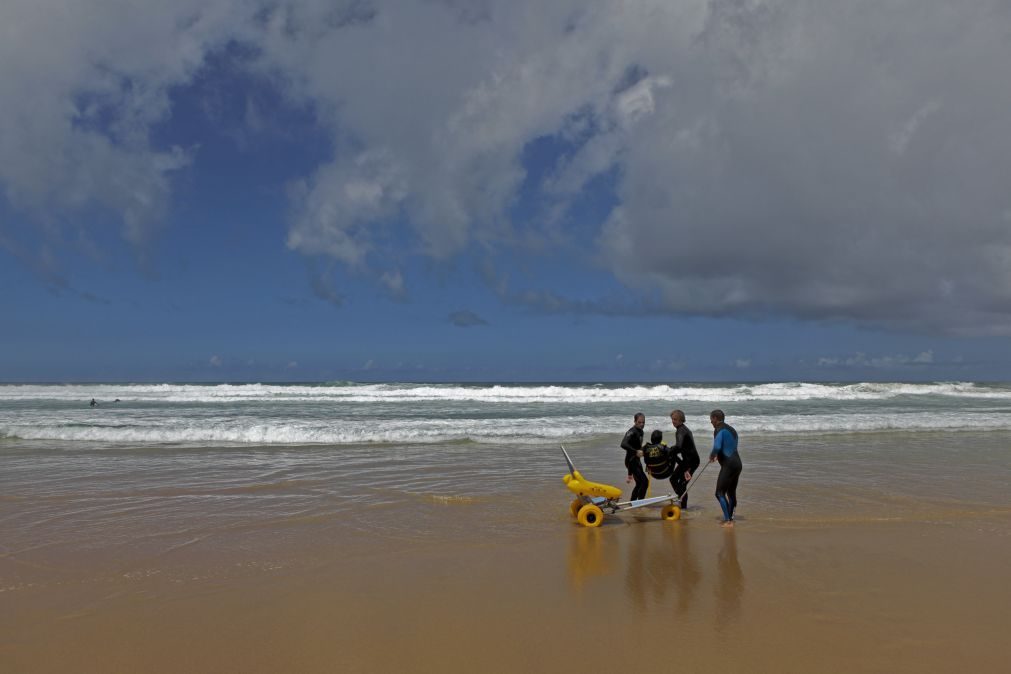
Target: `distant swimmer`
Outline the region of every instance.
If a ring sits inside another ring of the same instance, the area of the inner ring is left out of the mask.
[[[692,480],[692,475],[701,463],[692,432],[685,424],[685,413],[679,409],[675,409],[670,414],[671,421],[676,431],[676,442],[669,448],[675,459],[674,474],[672,482],[676,493],[681,495],[681,509],[687,508],[687,485]]]
[[[116,403],[120,402],[120,398],[119,400],[118,398],[113,401],[115,403]]]
[[[94,398],[92,398],[90,402],[90,407],[94,407],[98,406],[98,404]]]
[[[648,487],[648,481],[638,454],[643,444],[643,429],[645,425],[645,415],[640,412],[634,415],[634,424],[625,434],[620,446],[626,452],[625,465],[628,471],[626,482],[631,483],[634,479],[635,485],[632,491],[631,500],[638,500],[645,497]]]
[[[742,471],[742,464],[738,451],[738,434],[736,430],[725,422],[725,416],[722,410],[716,409],[711,412],[710,420],[714,430],[714,442],[712,451],[709,457],[709,463],[718,460],[721,466],[716,487],[716,496],[724,515],[723,527],[734,527],[734,513],[737,503],[736,492],[740,475]]]

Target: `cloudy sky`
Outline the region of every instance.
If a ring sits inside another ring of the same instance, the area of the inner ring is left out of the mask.
[[[1011,379],[1011,5],[1004,0],[639,0],[261,0],[177,0],[171,3],[112,0],[4,0],[0,19],[0,381],[135,380],[836,380]]]

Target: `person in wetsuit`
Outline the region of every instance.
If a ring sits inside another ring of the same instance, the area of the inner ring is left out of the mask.
[[[737,503],[736,491],[740,475],[742,471],[742,464],[738,451],[738,434],[736,430],[725,422],[725,416],[722,410],[716,409],[711,412],[710,419],[714,429],[714,442],[712,451],[709,457],[709,463],[718,460],[721,466],[716,486],[716,496],[724,515],[723,527],[734,527],[734,513]]]
[[[674,469],[671,481],[676,494],[681,495],[680,506],[683,509],[687,508],[687,487],[692,478],[692,475],[701,463],[692,432],[685,424],[685,415],[683,411],[676,409],[669,414],[676,433],[676,439],[674,445],[669,448],[674,460]]]
[[[644,460],[645,466],[649,476],[655,479],[671,479],[673,484],[674,466],[669,448],[662,441],[663,435],[660,430],[653,430],[649,442],[638,453]]]
[[[645,497],[648,486],[648,481],[638,454],[642,448],[643,440],[643,430],[645,423],[645,415],[640,412],[634,415],[634,424],[625,434],[620,446],[626,452],[625,465],[628,471],[626,482],[630,483],[634,480],[635,484],[631,496],[631,500],[637,500]]]

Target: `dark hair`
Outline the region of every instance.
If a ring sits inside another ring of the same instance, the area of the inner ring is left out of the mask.
[[[641,417],[645,420],[645,416],[643,412],[638,412],[634,414],[633,420],[636,421]]]
[[[663,437],[662,431],[658,429],[652,431],[650,438],[650,442],[653,444],[657,444],[661,442]]]
[[[724,412],[720,409],[714,409],[710,414],[710,419],[715,419],[721,422],[725,421],[725,416]]]

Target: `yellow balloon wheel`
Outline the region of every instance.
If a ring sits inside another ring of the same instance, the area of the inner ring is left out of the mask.
[[[583,503],[578,497],[571,502],[570,507],[570,512],[573,518],[578,517],[579,510],[583,507]]]
[[[598,506],[591,504],[587,504],[580,508],[577,515],[577,521],[582,525],[586,527],[596,527],[600,526],[603,520],[603,512]]]
[[[662,508],[661,513],[662,520],[679,520],[681,516],[681,509],[679,506],[671,504]]]

